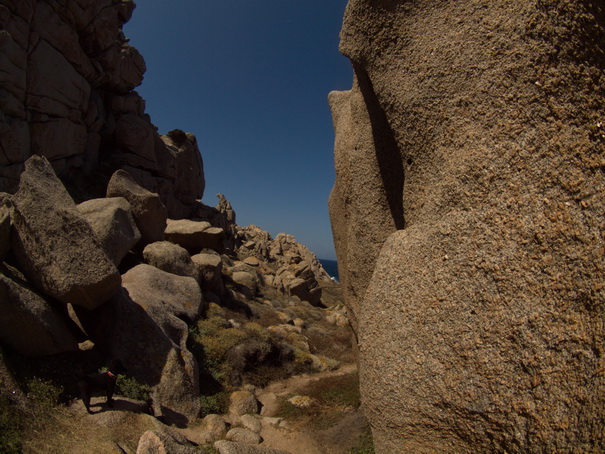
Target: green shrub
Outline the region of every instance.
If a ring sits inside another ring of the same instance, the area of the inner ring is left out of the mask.
[[[146,401],[149,399],[151,390],[150,386],[138,382],[135,378],[118,375],[117,383],[118,393],[122,396],[135,400]]]
[[[28,381],[26,385],[27,391],[27,396],[38,411],[45,412],[49,411],[56,407],[59,403],[61,394],[64,388],[54,385],[51,381],[42,379],[37,377],[34,377]]]
[[[282,364],[291,357],[291,350],[259,324],[255,323],[246,323],[240,328],[229,327],[218,307],[209,306],[207,319],[198,321],[190,331],[188,342],[188,348],[197,359],[200,370],[200,382],[208,384],[211,392],[206,393],[211,395],[225,388],[240,385],[244,378],[251,383],[262,386],[270,379],[275,377],[268,368],[279,369],[283,375]],[[264,379],[256,372],[262,370]]]
[[[317,382],[313,391],[312,395],[321,402],[327,405],[336,405],[356,408],[360,406],[359,375],[356,373],[325,378]]]
[[[226,392],[221,392],[211,395],[202,395],[200,398],[201,407],[200,412],[200,417],[204,417],[210,414],[224,414],[228,412],[229,402],[229,398],[230,394]]]

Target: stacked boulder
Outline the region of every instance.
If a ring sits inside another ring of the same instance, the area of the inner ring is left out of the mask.
[[[101,196],[108,178],[116,169],[125,169],[138,184],[159,195],[172,218],[191,215],[204,190],[203,165],[195,137],[191,134],[176,130],[165,136],[160,136],[145,113],[145,102],[134,89],[142,82],[146,67],[143,58],[124,36],[122,27],[130,18],[135,7],[133,0],[116,0],[47,2],[42,0],[1,0],[0,8],[0,71],[4,74],[0,106],[0,191],[15,192],[26,160],[34,154],[46,157],[60,178],[96,197]],[[93,185],[87,175],[94,175]]]
[[[154,407],[169,420],[184,421],[196,417],[199,410],[199,390],[197,364],[187,349],[188,324],[199,318],[204,306],[198,271],[191,259],[183,265],[171,249],[180,247],[171,243],[166,250],[163,242],[154,241],[144,249],[144,254],[154,266],[141,264],[120,275],[118,268],[126,255],[154,240],[163,239],[163,228],[166,224],[166,212],[158,197],[137,185],[123,171],[113,176],[123,182],[119,191],[111,184],[108,192],[112,197],[88,201],[76,206],[46,158],[34,156],[25,163],[18,191],[2,198],[3,225],[9,220],[9,235],[2,234],[3,263],[0,267],[0,343],[31,357],[78,350],[76,339],[84,334],[111,356],[129,365],[129,374],[152,387]],[[139,226],[152,230],[153,236],[143,229],[145,236],[141,235]],[[74,331],[74,320],[84,333]]]

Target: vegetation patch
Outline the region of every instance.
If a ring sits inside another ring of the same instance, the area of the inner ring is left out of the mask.
[[[283,401],[277,415],[290,421],[311,423],[314,430],[326,430],[338,424],[346,413],[360,407],[359,378],[357,372],[320,379],[311,382],[300,391],[312,401],[315,405],[303,406],[297,406],[287,400]]]
[[[136,400],[143,401],[147,401],[150,397],[151,387],[145,384],[140,383],[134,378],[121,375],[118,375],[117,382],[118,394],[125,397]]]
[[[374,444],[370,427],[368,426],[359,436],[357,442],[355,446],[349,450],[349,454],[375,454]]]
[[[200,398],[201,407],[200,412],[200,417],[203,418],[208,415],[213,414],[226,414],[228,411],[230,400],[229,402],[230,393],[226,392],[220,392],[210,395],[202,395]]]
[[[22,452],[22,427],[25,419],[24,416],[17,406],[4,397],[0,395],[0,452],[8,454],[17,454]]]

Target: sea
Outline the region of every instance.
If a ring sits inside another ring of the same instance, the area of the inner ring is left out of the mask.
[[[338,261],[334,260],[318,259],[327,273],[332,277],[336,279],[336,281],[339,281],[338,266],[337,262]]]

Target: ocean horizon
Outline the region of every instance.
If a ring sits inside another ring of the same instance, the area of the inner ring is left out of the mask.
[[[320,262],[327,273],[332,277],[336,279],[336,281],[339,281],[338,266],[338,264],[336,260],[319,259]]]

